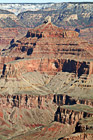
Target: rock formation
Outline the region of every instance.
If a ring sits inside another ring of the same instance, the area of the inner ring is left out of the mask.
[[[0,130],[0,135],[6,139],[5,132],[7,135],[8,139],[12,139],[12,137],[16,140],[21,139],[25,139],[25,135],[28,140],[32,137],[33,140],[35,135],[40,135],[39,140],[43,139],[47,139],[62,138],[66,139],[66,137],[74,132],[77,133],[76,129],[80,126],[79,123],[80,119],[83,119],[93,117],[93,63],[92,59],[93,59],[91,44],[80,38],[78,32],[74,31],[65,30],[56,26],[51,23],[50,17],[47,17],[42,25],[39,26],[34,29],[30,29],[24,37],[16,41],[12,40],[10,45],[7,49],[0,52],[0,107],[0,121],[1,125]],[[79,138],[81,137],[85,140],[85,137],[90,138],[89,132],[86,137],[84,132],[75,138]],[[53,132],[53,136],[47,135],[52,133],[50,132]],[[28,130],[30,132],[30,130],[34,130],[28,134]],[[62,127],[66,133],[62,131]],[[81,126],[80,130],[84,128]],[[21,136],[22,133],[26,133],[24,134]]]
[[[14,74],[15,65],[20,65],[20,67],[15,69],[18,69],[18,73],[20,73],[21,67],[23,67],[24,63],[28,63],[28,65],[25,65],[25,72],[36,71],[47,72],[51,74],[53,74],[59,71],[72,72],[76,73],[77,76],[82,76],[80,75],[85,74],[89,75],[93,73],[93,66],[92,61],[89,60],[93,58],[92,53],[92,51],[90,45],[86,42],[85,42],[78,37],[78,33],[74,31],[63,30],[63,29],[57,27],[50,22],[50,19],[49,22],[47,24],[43,24],[36,28],[28,31],[26,36],[16,42],[12,43],[10,47],[9,48],[10,52],[4,52],[4,54],[9,56],[14,57],[18,58],[20,54],[20,58],[29,58],[29,61],[28,59],[18,60],[20,61],[15,61],[12,63],[6,64],[6,68],[5,72],[7,76],[8,69],[10,69],[10,65],[12,67]],[[36,63],[34,66],[33,63]],[[73,59],[70,58],[73,57]],[[34,61],[33,59],[34,57]]]
[[[74,139],[79,140],[82,138],[83,139],[87,139],[92,140],[93,138],[93,134],[91,133],[93,130],[93,122],[92,124],[93,120],[93,117],[89,117],[91,118],[87,118],[80,120],[77,124],[76,129],[76,133],[71,135],[64,138],[62,139],[65,140],[70,140]]]
[[[47,23],[51,23],[51,17],[49,16],[47,16],[44,21],[45,25]]]
[[[92,26],[93,28],[93,24],[92,15],[93,17],[92,11],[93,7],[93,3],[89,2],[83,3],[85,2],[77,3],[79,2],[68,3],[62,2],[64,3],[54,3],[50,4],[50,6],[46,8],[41,9],[43,10],[36,11],[36,10],[34,11],[30,11],[30,10],[23,12],[19,13],[17,17],[27,26],[32,27],[36,27],[36,26],[41,24],[44,20],[45,17],[47,16],[51,16],[52,18],[52,22],[56,25],[60,27],[62,27],[62,26],[66,28],[72,27],[70,28],[76,28],[76,27],[81,29],[82,28],[89,27],[87,26],[91,27]],[[40,3],[40,7],[42,6]],[[37,6],[35,5],[34,5],[35,7]],[[47,5],[46,3],[45,5]]]
[[[63,123],[68,123],[72,125],[73,124],[77,124],[78,121],[83,118],[88,117],[93,117],[93,112],[91,113],[86,110],[89,109],[91,110],[91,108],[87,107],[88,106],[78,105],[73,105],[75,106],[71,106],[69,110],[69,106],[66,106],[66,109],[65,106],[60,107],[59,106],[55,115],[55,121],[57,121]],[[82,106],[83,109],[80,109],[80,106]]]
[[[1,50],[6,49],[8,48],[13,38],[16,42],[17,38],[21,38],[23,35],[24,34],[25,35],[28,29],[29,28],[17,27],[12,28],[14,27],[11,28],[7,27],[3,28],[0,28],[0,48]]]

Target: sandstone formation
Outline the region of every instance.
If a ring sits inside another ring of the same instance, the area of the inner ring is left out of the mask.
[[[87,139],[85,140],[92,140],[93,138],[93,134],[89,133],[91,134],[86,133],[88,134],[81,133],[77,134],[79,133],[71,135],[68,137],[66,137],[61,140],[75,140],[73,139],[77,140],[81,140],[82,137],[83,140]]]
[[[60,121],[58,122],[73,124],[77,124],[78,121],[83,118],[88,117],[93,117],[93,111],[92,113],[93,109],[89,108],[88,106],[82,105],[75,105],[71,106],[70,107],[68,106],[63,106],[60,108],[61,107],[58,108],[56,113],[55,116],[55,121]],[[91,110],[90,112],[88,111]]]
[[[5,67],[5,69],[3,71],[3,75],[7,76],[8,77],[17,77],[27,72],[31,72],[36,71],[45,72],[49,74],[55,74],[60,71],[67,72],[71,72],[77,74],[75,75],[79,77],[83,74],[85,74],[89,75],[93,74],[93,63],[91,62],[78,62],[74,60],[58,59],[35,59],[37,60],[29,59],[21,59],[23,60],[19,60],[11,62],[10,62],[4,65]],[[13,60],[13,57],[10,58]],[[17,57],[14,58],[17,59]]]
[[[17,27],[11,28],[5,27],[7,28],[0,28],[0,48],[1,50],[5,49],[9,47],[10,43],[13,43],[13,41],[16,41],[18,37],[19,38],[20,38],[24,35],[25,35],[28,29],[29,28]]]
[[[72,105],[77,104],[77,100],[74,99],[69,96],[63,95],[56,95],[57,101],[55,101],[55,95],[51,94],[45,95],[31,95],[23,94],[21,95],[0,95],[0,106],[5,107],[5,106],[9,106],[11,108],[16,107],[21,108],[19,107],[24,108],[25,108],[25,107],[29,109],[36,107],[45,107],[45,103],[48,102],[54,103],[58,105],[58,106],[67,105]],[[84,104],[81,106],[85,105],[89,105],[87,106],[93,107],[93,101],[85,100],[81,100],[81,104]],[[66,116],[66,111],[63,110],[65,109],[61,109],[61,111],[60,111],[59,107],[57,112],[59,115],[62,111],[62,114],[64,111]],[[80,105],[77,106],[80,107]],[[64,123],[66,122],[65,120]]]
[[[84,28],[86,29],[81,29],[80,32],[80,37],[84,38],[85,39],[91,43],[92,45],[93,43],[93,28]]]
[[[38,70],[36,71],[47,72],[47,70],[50,74],[54,74],[55,72],[62,71],[72,72],[76,73],[77,76],[81,76],[83,74],[89,74],[89,75],[93,73],[93,65],[91,59],[93,58],[92,49],[88,43],[86,42],[85,42],[78,37],[78,33],[74,31],[63,30],[63,29],[57,27],[51,23],[46,23],[48,24],[44,24],[34,29],[29,30],[26,36],[14,43],[9,47],[9,51],[4,53],[4,55],[9,55],[9,57],[13,55],[13,56],[17,58],[20,55],[21,58],[29,58],[29,60],[27,59],[25,59],[13,62],[12,64],[6,64],[6,71],[8,70],[10,66],[12,67],[11,70],[12,68],[14,73],[15,65],[20,65],[19,69],[23,70],[20,68],[23,67],[24,63],[29,63],[27,66],[25,64],[25,72],[33,71]],[[33,65],[31,67],[30,63],[35,63],[37,64]],[[73,57],[73,59],[70,58]],[[34,68],[33,66],[34,66],[36,67]],[[34,61],[33,59],[34,57]],[[69,66],[69,70],[68,68]]]
[[[39,140],[46,139],[44,140],[59,139],[63,138],[67,140],[66,136],[69,136],[69,139],[80,138],[81,136],[83,140],[87,138],[92,138],[92,134],[83,132],[77,136],[77,129],[79,128],[80,131],[83,130],[83,126],[78,124],[80,120],[93,117],[93,61],[93,51],[91,45],[86,40],[82,40],[79,36],[79,33],[75,31],[70,31],[65,29],[59,28],[51,23],[50,17],[48,17],[43,24],[39,26],[34,29],[30,29],[25,36],[20,39],[15,41],[13,40],[8,48],[0,52],[0,115],[0,133],[0,137],[2,140],[5,139],[17,140],[21,139],[34,140],[38,137]],[[70,137],[73,132],[76,133],[76,137],[74,135]],[[86,127],[90,130],[90,126]]]
[[[74,139],[79,140],[82,138],[83,139],[87,139],[92,140],[93,138],[93,117],[89,117],[91,118],[86,118],[79,121],[76,127],[76,134],[73,134],[67,137],[63,138],[63,140],[70,140]],[[82,132],[84,133],[81,133]]]

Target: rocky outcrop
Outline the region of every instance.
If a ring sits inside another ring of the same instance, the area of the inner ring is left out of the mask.
[[[6,69],[5,63],[7,63],[16,59],[15,57],[11,57],[7,56],[4,57],[0,56],[0,75],[4,74],[5,67]]]
[[[67,95],[63,95],[59,94],[58,95],[54,95],[54,101],[53,99],[54,103],[55,103],[59,106],[63,105],[67,105],[67,104],[71,105],[76,104],[76,100],[71,97]]]
[[[46,24],[42,25],[42,29],[40,26],[40,28],[32,29],[28,31],[26,37],[33,37],[31,38],[36,37],[40,38],[45,37],[59,37],[66,38],[73,37],[74,38],[79,36],[78,32],[66,30],[59,28],[58,27],[51,24],[50,19],[48,23],[47,21]],[[40,37],[39,35],[40,33]]]
[[[93,116],[93,114],[85,111],[78,111],[74,109],[67,109],[63,106],[62,107],[62,108],[57,106],[59,105],[65,105],[66,103],[72,106],[75,102],[75,101],[68,96],[68,97],[65,95],[58,95],[58,98],[57,95],[50,94],[48,95],[31,95],[24,94],[20,95],[4,95],[6,96],[0,95],[0,119],[2,118],[3,120],[6,116],[7,121],[13,126],[18,123],[21,128],[20,123],[25,127],[26,125],[26,128],[32,128],[30,127],[36,128],[34,127],[39,127],[43,126],[46,121],[46,123],[53,121],[61,122],[62,128],[62,129],[64,128],[63,126],[70,124],[64,131],[67,130],[69,131],[70,127],[72,127],[74,133],[74,128],[78,121],[83,118]],[[60,126],[56,131],[55,128],[48,129],[49,133],[50,131],[54,132],[55,129],[55,132],[59,131]],[[81,105],[79,109],[83,108],[81,107]],[[61,99],[61,102],[58,101]],[[45,128],[41,128],[44,129],[45,131]],[[36,118],[39,117],[38,119]],[[54,121],[53,119],[54,116]],[[24,122],[25,119],[25,124]],[[72,133],[72,128],[71,131]],[[90,134],[89,137],[90,139]],[[75,137],[78,138],[80,137]],[[57,101],[56,100],[57,97]],[[85,107],[87,107],[86,105]],[[57,109],[57,111],[55,110]],[[68,101],[70,102],[67,102]],[[56,114],[55,112],[56,111]],[[29,121],[26,121],[27,120]],[[79,125],[78,126],[79,128]],[[60,136],[61,138],[61,135]]]
[[[65,140],[73,140],[74,139],[79,140],[83,139],[81,140],[92,140],[93,138],[93,117],[87,117],[89,118],[82,119],[78,122],[75,128],[75,130],[74,134],[71,135],[64,138],[62,139]]]
[[[5,56],[6,57],[0,56],[0,64],[1,62],[4,66],[5,63],[11,62],[9,61],[13,61],[17,58],[13,57]]]
[[[39,11],[29,11],[23,12],[18,15],[18,17],[25,25],[30,27],[33,26],[31,27],[35,27],[40,24],[41,24],[46,16],[51,16],[52,18],[52,22],[58,26],[62,27],[62,26],[66,28],[70,27],[73,28],[73,27],[84,28],[88,25],[92,26],[93,25],[92,20],[92,12],[93,4],[91,3],[66,3],[62,2],[64,3],[55,3],[50,6],[48,6],[50,7]],[[87,19],[87,23],[86,21]]]
[[[69,21],[73,20],[71,21],[78,20],[78,15],[76,14],[71,14],[73,15],[68,16],[70,17],[64,18],[64,21],[71,22]]]
[[[78,121],[83,118],[88,117],[93,117],[93,113],[90,113],[86,111],[86,112],[82,110],[83,111],[79,111],[78,109],[78,112],[76,108],[76,110],[74,109],[67,109],[63,107],[58,107],[57,112],[55,114],[55,121],[57,121],[63,123],[67,123],[72,125],[73,124],[77,124]]]
[[[81,132],[85,132],[90,130],[91,132],[93,129],[93,117],[89,117],[91,118],[86,118],[79,121],[76,126],[75,129],[75,133]]]
[[[93,68],[93,64],[92,57],[93,59],[93,54],[89,52],[91,46],[87,42],[80,39],[77,32],[65,30],[57,27],[50,22],[47,22],[34,29],[29,30],[26,36],[16,41],[12,40],[10,47],[6,50],[1,52],[0,63],[0,68],[2,72],[2,76],[0,78],[0,93],[3,95],[0,95],[0,107],[1,109],[0,114],[0,118],[6,120],[14,129],[17,124],[20,129],[21,127],[24,132],[24,128],[31,128],[33,124],[34,127],[43,126],[39,124],[49,124],[53,121],[59,122],[62,124],[75,128],[75,126],[80,119],[93,116],[92,105],[93,107],[93,100],[91,99],[92,95],[92,80]],[[75,90],[79,90],[80,93],[78,94]],[[86,94],[81,95],[84,91]],[[89,77],[91,79],[88,81]],[[87,98],[87,94],[89,97]],[[82,98],[78,97],[82,96]],[[73,132],[71,129],[71,133]],[[63,95],[60,94],[63,93]]]
[[[24,35],[25,35],[28,29],[29,28],[25,28],[19,27],[21,28],[17,27],[15,28],[0,28],[0,47],[2,50],[8,48],[10,45],[12,39],[16,40],[15,41],[19,38],[20,38]]]
[[[2,14],[4,13],[0,14],[0,19],[5,19],[11,17],[11,19],[16,20],[18,20],[16,16],[17,15],[11,14]]]
[[[93,28],[92,27],[90,28],[81,29],[80,32],[80,37],[82,37],[82,38],[87,40],[92,44],[93,44],[93,40],[92,37],[93,39],[92,33],[93,35]]]
[[[87,105],[92,107],[93,105],[93,101],[92,100],[82,99],[74,99],[74,98],[67,95],[57,94],[59,95],[54,95],[54,100],[52,101],[58,105],[58,106],[67,105],[81,104]]]
[[[46,72],[49,74],[55,74],[60,71],[74,73],[79,77],[83,74],[90,75],[93,73],[93,63],[91,60],[93,57],[91,51],[89,53],[89,49],[90,45],[86,42],[81,40],[78,36],[78,32],[74,31],[65,30],[54,25],[50,22],[41,25],[35,28],[28,31],[26,36],[15,42],[12,42],[11,45],[8,50],[3,52],[3,55],[7,55],[10,57],[14,57],[14,55],[17,59],[20,55],[20,58],[27,58],[27,59],[16,61],[6,64],[6,69],[4,70],[4,74],[9,77],[14,77],[18,76],[23,73],[27,72],[38,71],[42,72]]]
[[[90,106],[93,106],[93,101],[92,100],[88,100],[84,99],[86,100],[82,99],[80,99],[76,101],[76,104],[82,104]]]
[[[6,63],[3,69],[3,76],[12,77],[17,77],[27,72],[40,71],[42,74],[42,72],[46,72],[46,73],[54,75],[55,74],[60,71],[74,73],[79,77],[83,74],[90,75],[93,73],[93,66],[92,62],[82,62],[82,61],[80,62],[72,60],[58,59],[34,59],[36,60],[32,59],[23,59],[15,61],[7,63]]]
[[[73,55],[73,59],[72,60],[78,59],[79,57],[79,61],[82,57],[82,60],[90,59],[93,57],[89,50],[90,50],[91,46],[91,45],[86,42],[87,41],[81,39],[78,37],[79,33],[75,31],[63,30],[65,29],[59,28],[51,23],[46,23],[48,24],[43,24],[39,26],[34,29],[32,29],[28,31],[26,36],[22,38],[11,44],[11,45],[9,48],[10,52],[7,53],[7,51],[5,54],[12,56],[13,53],[16,56],[20,55],[20,57],[22,56],[26,57],[37,58],[62,58],[70,59]]]
[[[85,140],[92,140],[93,138],[93,134],[89,133],[75,133],[77,134],[73,134],[62,139],[63,140],[82,140],[80,139]],[[60,138],[60,140],[61,140],[61,139]]]
[[[6,95],[4,96],[0,95],[0,106],[3,107],[7,107],[8,106],[10,108],[16,107],[21,108],[28,108],[29,109],[39,107],[40,108],[44,107],[45,109],[46,107],[45,103],[48,102],[54,103],[53,102],[53,95],[49,95],[41,96],[42,95],[38,96],[30,95],[22,94],[24,95]]]
[[[49,94],[45,95],[28,95],[23,93],[22,95],[0,95],[0,106],[2,107],[6,107],[6,106],[10,107],[27,108],[29,109],[35,107],[42,107],[40,108],[44,107],[45,109],[46,104],[45,106],[46,102],[50,102],[59,106],[66,105],[73,105],[79,103],[79,102],[83,104],[83,105],[87,105],[91,107],[93,106],[93,101],[89,100],[83,100],[85,99],[79,100],[73,99],[72,97],[65,95],[58,94],[58,95]],[[59,111],[61,112],[64,112],[64,110]],[[65,114],[66,116],[66,112],[65,110]],[[57,113],[59,113],[58,110]],[[2,86],[1,89],[3,88]],[[59,110],[59,108],[57,109]]]

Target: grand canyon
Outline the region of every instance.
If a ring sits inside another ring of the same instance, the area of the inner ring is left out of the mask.
[[[47,4],[23,5],[25,8],[21,9],[15,8],[20,5],[16,4],[13,10],[13,3],[10,9],[11,4],[1,4],[0,7],[2,7],[0,11],[0,140],[93,140],[93,39],[93,20],[92,13],[93,3],[60,3],[56,4],[52,3],[47,3]],[[26,7],[28,10],[32,7],[33,11],[26,11]],[[63,13],[61,13],[61,8],[63,8]],[[83,18],[83,23],[80,14],[81,14]],[[81,9],[79,12],[79,8]]]

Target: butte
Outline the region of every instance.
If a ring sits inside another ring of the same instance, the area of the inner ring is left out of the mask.
[[[63,138],[65,140],[74,138],[80,140],[82,136],[83,140],[87,138],[92,140],[93,136],[93,132],[91,130],[93,127],[93,49],[91,44],[79,37],[79,33],[75,31],[71,31],[57,27],[51,23],[51,18],[47,17],[43,24],[33,29],[30,29],[24,37],[12,43],[8,49],[0,52],[0,106],[0,138],[17,140],[21,140],[25,139],[30,140],[34,140],[38,138],[40,140],[44,139],[49,140]],[[74,132],[76,134],[69,135]],[[82,133],[77,134],[78,131]]]

